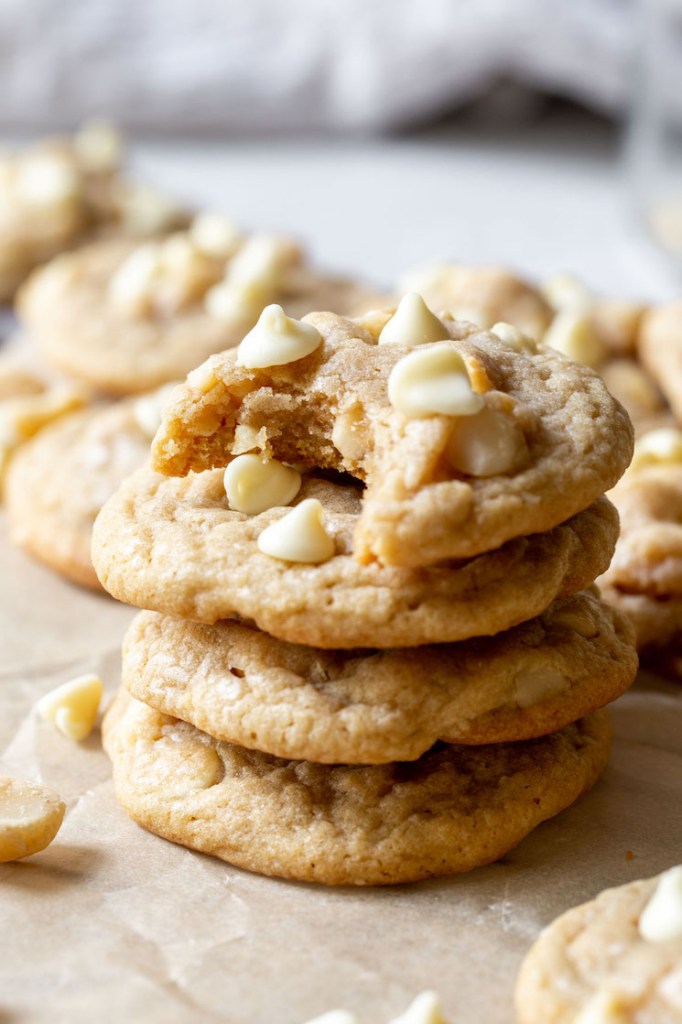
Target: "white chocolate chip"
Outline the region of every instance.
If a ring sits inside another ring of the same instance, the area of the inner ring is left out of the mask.
[[[220,214],[204,212],[195,217],[189,229],[190,238],[198,250],[207,255],[226,260],[234,254],[241,241],[241,234],[232,221],[227,217]]]
[[[161,275],[161,250],[158,243],[150,242],[136,248],[120,266],[113,275],[109,283],[108,294],[110,301],[128,315],[139,316],[149,312],[153,299],[154,287]]]
[[[282,271],[291,260],[293,251],[291,244],[275,236],[265,235],[254,235],[246,241],[233,258],[229,266],[226,280],[231,286],[244,288],[256,285],[265,289],[277,288],[281,284]]]
[[[175,388],[175,383],[170,383],[161,387],[154,391],[143,395],[136,399],[133,405],[133,416],[138,426],[149,439],[153,439],[160,425],[164,406],[170,394]]]
[[[239,289],[232,288],[223,281],[208,290],[204,299],[204,309],[210,317],[227,323],[253,320],[257,315],[263,304],[242,293]]]
[[[662,428],[650,431],[636,440],[631,469],[639,469],[652,465],[682,465],[682,431],[675,428]]]
[[[306,499],[281,518],[262,531],[258,538],[258,547],[263,553],[281,560],[300,563],[319,564],[332,558],[335,552],[334,540],[327,532],[323,523],[323,511],[321,503],[316,499]]]
[[[39,209],[54,209],[73,203],[79,196],[81,189],[81,180],[78,171],[66,160],[54,154],[37,154],[27,158],[21,163],[16,183],[19,201],[27,206]]]
[[[74,148],[80,164],[87,171],[93,173],[111,173],[121,164],[123,156],[123,141],[121,135],[111,123],[103,121],[94,121],[84,125],[76,134],[74,140]]]
[[[401,300],[395,313],[379,333],[378,344],[394,344],[412,346],[445,340],[449,337],[448,331],[442,322],[429,310],[421,296],[415,292],[409,292]]]
[[[567,273],[557,273],[548,278],[541,287],[541,293],[548,303],[557,311],[569,310],[575,312],[587,312],[594,303],[593,293],[577,278]]]
[[[229,263],[224,280],[206,294],[205,307],[209,315],[225,321],[253,321],[276,295],[281,285],[283,272],[286,266],[291,263],[296,251],[292,245],[277,237],[266,235],[255,235],[246,241]]]
[[[187,232],[176,232],[158,243],[158,257],[160,269],[164,272],[179,275],[186,275],[201,259],[199,252]]]
[[[682,1011],[682,969],[678,969],[666,975],[658,982],[657,989],[662,999],[672,1007],[677,1010]]]
[[[42,697],[37,703],[36,707],[39,715],[45,720],[51,722],[64,735],[76,741],[84,740],[91,732],[96,720],[103,691],[103,682],[95,673],[81,676],[62,684]]]
[[[3,775],[0,779],[0,863],[21,859],[45,849],[57,834],[64,817],[65,805],[54,792],[44,787],[23,782]]]
[[[338,413],[334,423],[332,434],[332,442],[336,448],[345,459],[354,460],[362,459],[369,449],[371,442],[371,427],[364,407],[361,401],[356,397],[348,407]]]
[[[682,866],[677,866],[663,873],[654,892],[640,916],[639,923],[639,931],[642,938],[649,942],[663,942],[682,939]]]
[[[297,471],[273,459],[266,459],[256,454],[243,454],[234,459],[225,469],[224,482],[229,508],[248,515],[257,515],[272,507],[288,505],[297,495],[301,485],[301,476]]]
[[[264,309],[255,327],[245,337],[237,350],[237,363],[249,369],[264,368],[291,363],[309,355],[318,348],[322,340],[321,334],[311,325],[286,316],[281,306],[273,304]]]
[[[542,344],[560,352],[575,362],[592,367],[598,367],[605,359],[607,354],[604,344],[600,339],[590,318],[586,313],[567,309],[557,313],[543,337]]]
[[[251,452],[258,450],[265,453],[268,449],[268,442],[267,429],[264,425],[258,429],[249,424],[237,424],[235,428],[233,441],[230,447],[230,454],[235,456]]]
[[[518,352],[533,352],[537,351],[537,345],[534,339],[526,334],[517,327],[507,322],[497,322],[489,329],[498,339],[511,348]]]
[[[631,1020],[630,1014],[626,1010],[621,999],[613,993],[605,991],[598,991],[587,1003],[575,1019],[574,1024],[628,1024]]]
[[[353,1014],[346,1010],[338,1009],[329,1011],[306,1022],[306,1024],[358,1024],[358,1018]]]
[[[438,414],[454,416],[469,416],[479,411],[483,405],[483,398],[473,391],[464,359],[448,342],[418,349],[405,356],[396,363],[388,378],[388,396],[392,406],[409,418],[425,417]]]
[[[441,1004],[437,993],[433,991],[424,991],[416,997],[404,1013],[389,1023],[392,1024],[447,1024],[443,1014]]]
[[[182,211],[176,202],[153,188],[128,182],[122,187],[119,202],[123,224],[127,231],[135,235],[143,236],[156,234],[171,227],[181,215]]]
[[[484,406],[476,414],[459,419],[455,424],[445,452],[449,464],[455,469],[465,474],[477,477],[486,477],[512,473],[526,463],[528,456],[528,447],[521,429],[512,416],[499,409]]]
[[[520,708],[527,708],[541,703],[564,692],[569,689],[570,683],[564,674],[554,668],[543,665],[534,665],[521,670],[514,679],[515,701]]]

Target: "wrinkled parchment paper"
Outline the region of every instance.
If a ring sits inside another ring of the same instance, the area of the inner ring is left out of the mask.
[[[90,669],[102,672],[110,696],[118,684],[120,639],[134,611],[70,585],[10,547],[0,519],[0,620],[2,627],[0,770],[54,787],[69,805],[63,827],[49,849],[21,863],[0,865],[0,1024],[29,1021],[163,1023],[224,1021],[233,1024],[297,1024],[334,1006],[355,1010],[364,1024],[384,1024],[425,987],[438,989],[451,1024],[512,1024],[512,988],[519,963],[541,926],[572,905],[593,897],[602,888],[654,873],[682,860],[682,689],[648,676],[613,708],[616,739],[610,770],[595,790],[572,809],[540,828],[499,864],[458,877],[390,889],[330,889],[261,878],[166,842],[134,825],[116,803],[98,731],[79,746],[35,718],[34,700],[57,684]]]

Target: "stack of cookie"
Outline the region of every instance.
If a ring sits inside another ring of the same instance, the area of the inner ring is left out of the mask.
[[[568,806],[596,781],[608,757],[609,726],[601,707],[626,689],[637,669],[631,631],[589,586],[611,559],[618,519],[603,494],[621,475],[633,450],[631,423],[595,373],[535,344],[505,323],[485,333],[446,314],[436,317],[415,294],[394,310],[351,320],[325,312],[296,321],[270,305],[237,349],[210,358],[172,395],[153,447],[155,466],[133,474],[105,506],[94,527],[93,560],[102,583],[114,596],[143,608],[123,643],[123,687],[105,719],[104,736],[120,801],[138,822],[162,836],[266,874],[336,884],[389,884],[469,869],[501,857],[538,824]]]

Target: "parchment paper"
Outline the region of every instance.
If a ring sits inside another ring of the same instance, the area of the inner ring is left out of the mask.
[[[116,803],[98,732],[80,746],[62,737],[34,716],[33,702],[51,687],[88,669],[102,672],[110,696],[118,684],[120,639],[134,611],[70,585],[10,547],[0,518],[0,620],[2,627],[0,770],[55,787],[69,806],[65,822],[52,846],[27,861],[0,866],[0,1024],[29,1021],[74,1022],[229,1022],[233,1024],[296,1024],[339,1005],[357,1012],[363,1024],[384,1024],[426,986],[439,990],[451,1024],[512,1024],[511,994],[518,965],[540,928],[560,912],[610,886],[652,874],[682,860],[682,690],[653,677],[641,678],[636,689],[613,706],[616,738],[610,769],[598,787],[569,811],[541,827],[499,864],[458,877],[390,889],[328,889],[261,878],[173,845],[134,826]]]

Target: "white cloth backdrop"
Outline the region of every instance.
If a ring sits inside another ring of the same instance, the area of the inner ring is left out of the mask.
[[[571,96],[607,112],[617,111],[626,101],[631,78],[630,55],[636,32],[636,0],[0,0],[0,127],[33,129],[51,125],[69,125],[94,113],[105,113],[126,125],[148,129],[246,132],[296,129],[369,132],[433,117],[480,93],[503,74],[529,84]]]

